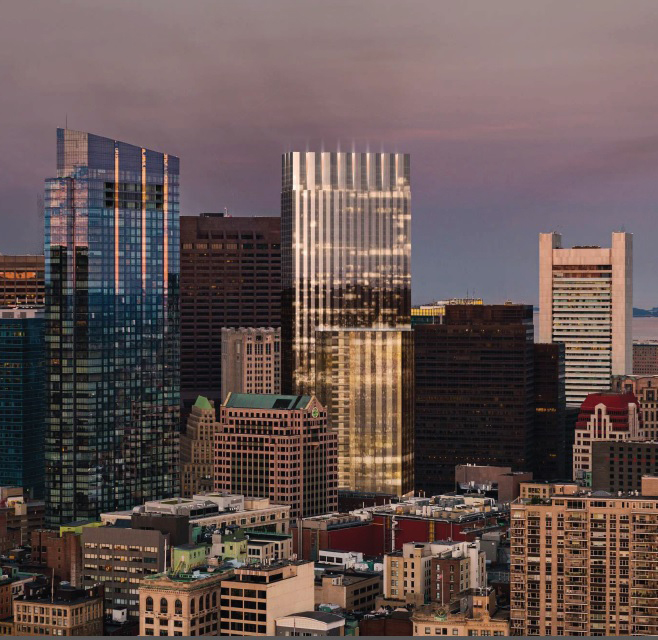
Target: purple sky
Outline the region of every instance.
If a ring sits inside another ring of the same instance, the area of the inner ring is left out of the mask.
[[[407,151],[412,155],[414,302],[474,292],[492,301],[537,301],[537,232],[560,230],[566,244],[609,243],[609,232],[623,228],[635,234],[635,306],[658,306],[658,215],[658,39],[658,3],[654,0],[507,1],[373,0],[330,1],[110,0],[103,2],[50,0],[4,2],[0,22],[0,252],[36,252],[42,245],[42,222],[36,210],[44,179],[55,169],[55,129],[68,119],[69,126],[180,155],[182,171],[182,214],[227,208],[235,215],[279,214],[280,153],[293,148]]]

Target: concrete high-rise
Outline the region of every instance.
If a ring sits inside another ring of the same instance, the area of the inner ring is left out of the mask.
[[[588,394],[609,389],[612,375],[623,375],[632,373],[632,234],[615,231],[612,235],[612,247],[578,246],[568,249],[562,247],[561,235],[556,233],[541,233],[539,237],[539,342],[565,342],[565,359],[566,399],[568,405],[579,405]]]
[[[181,392],[186,409],[194,402],[199,393],[221,404],[222,328],[281,327],[281,221],[279,217],[231,217],[224,214],[204,213],[198,216],[181,216]]]
[[[101,512],[130,508],[146,500],[169,497],[178,491],[179,371],[179,158],[88,133],[57,129],[57,177],[46,180],[45,236],[46,284],[46,340],[49,365],[47,399],[46,468],[47,521],[52,526],[76,520],[98,518]]]
[[[355,484],[348,489],[405,493],[413,488],[413,392],[410,281],[410,233],[411,213],[410,164],[409,155],[382,153],[291,152],[283,155],[282,206],[282,390],[287,393],[319,393],[319,399],[327,408],[330,425],[339,435],[339,466],[341,479]],[[358,387],[350,389],[344,385],[348,378],[346,367],[363,367]],[[344,455],[348,451],[358,455],[360,469],[354,472],[354,455]]]

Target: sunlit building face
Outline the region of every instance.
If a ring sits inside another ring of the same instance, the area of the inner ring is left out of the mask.
[[[361,459],[372,461],[367,478],[351,470],[353,456],[342,455],[339,462],[339,474],[346,489],[404,492],[411,489],[413,473],[402,468],[413,467],[413,427],[413,376],[405,374],[412,351],[410,332],[411,224],[410,160],[407,154],[323,152],[293,152],[283,155],[282,212],[282,384],[284,391],[299,393],[317,392],[328,410],[331,427],[339,431],[339,447],[343,452],[359,450]],[[348,367],[364,366],[360,386],[346,386]],[[392,358],[387,375],[377,373],[383,356]],[[352,330],[377,332],[369,336],[357,336]],[[390,403],[396,393],[401,394],[398,402]]]

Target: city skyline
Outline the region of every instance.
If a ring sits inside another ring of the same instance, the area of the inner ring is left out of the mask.
[[[122,33],[122,48],[93,37],[96,12],[79,1],[60,5],[35,1],[28,7],[13,3],[0,26],[0,40],[8,62],[0,68],[4,90],[0,102],[0,116],[7,125],[0,134],[0,145],[13,151],[0,161],[0,221],[7,232],[0,243],[0,253],[36,252],[42,221],[36,213],[41,178],[52,164],[52,130],[62,124],[154,148],[167,148],[183,159],[182,215],[227,208],[236,215],[270,215],[278,213],[280,154],[293,148],[361,150],[411,153],[415,167],[413,303],[475,291],[489,302],[537,302],[536,233],[556,230],[577,244],[604,243],[610,232],[624,227],[636,235],[636,307],[658,305],[658,294],[650,278],[658,263],[650,245],[651,217],[658,195],[651,172],[658,154],[654,129],[656,93],[643,79],[655,59],[655,6],[652,2],[614,3],[578,4],[566,22],[561,11],[544,3],[498,2],[495,7],[442,6],[436,3],[338,3],[318,21],[316,6],[282,1],[276,8],[254,1],[225,6],[221,12],[205,1],[189,3],[183,8],[164,1],[157,12],[146,3],[113,2],[102,9],[107,30]],[[92,61],[66,65],[93,38]],[[103,85],[91,63],[103,60]],[[57,35],[47,32],[55,19],[62,27]],[[175,48],[166,44],[175,32]]]

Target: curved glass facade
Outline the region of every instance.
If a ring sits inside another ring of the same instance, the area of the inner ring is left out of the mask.
[[[47,360],[49,369],[46,450],[46,483],[47,521],[51,526],[75,520],[97,518],[102,511],[128,509],[147,500],[168,497],[177,492],[180,366],[179,293],[179,158],[83,132],[57,129],[57,177],[46,181],[46,221],[45,252]]]

